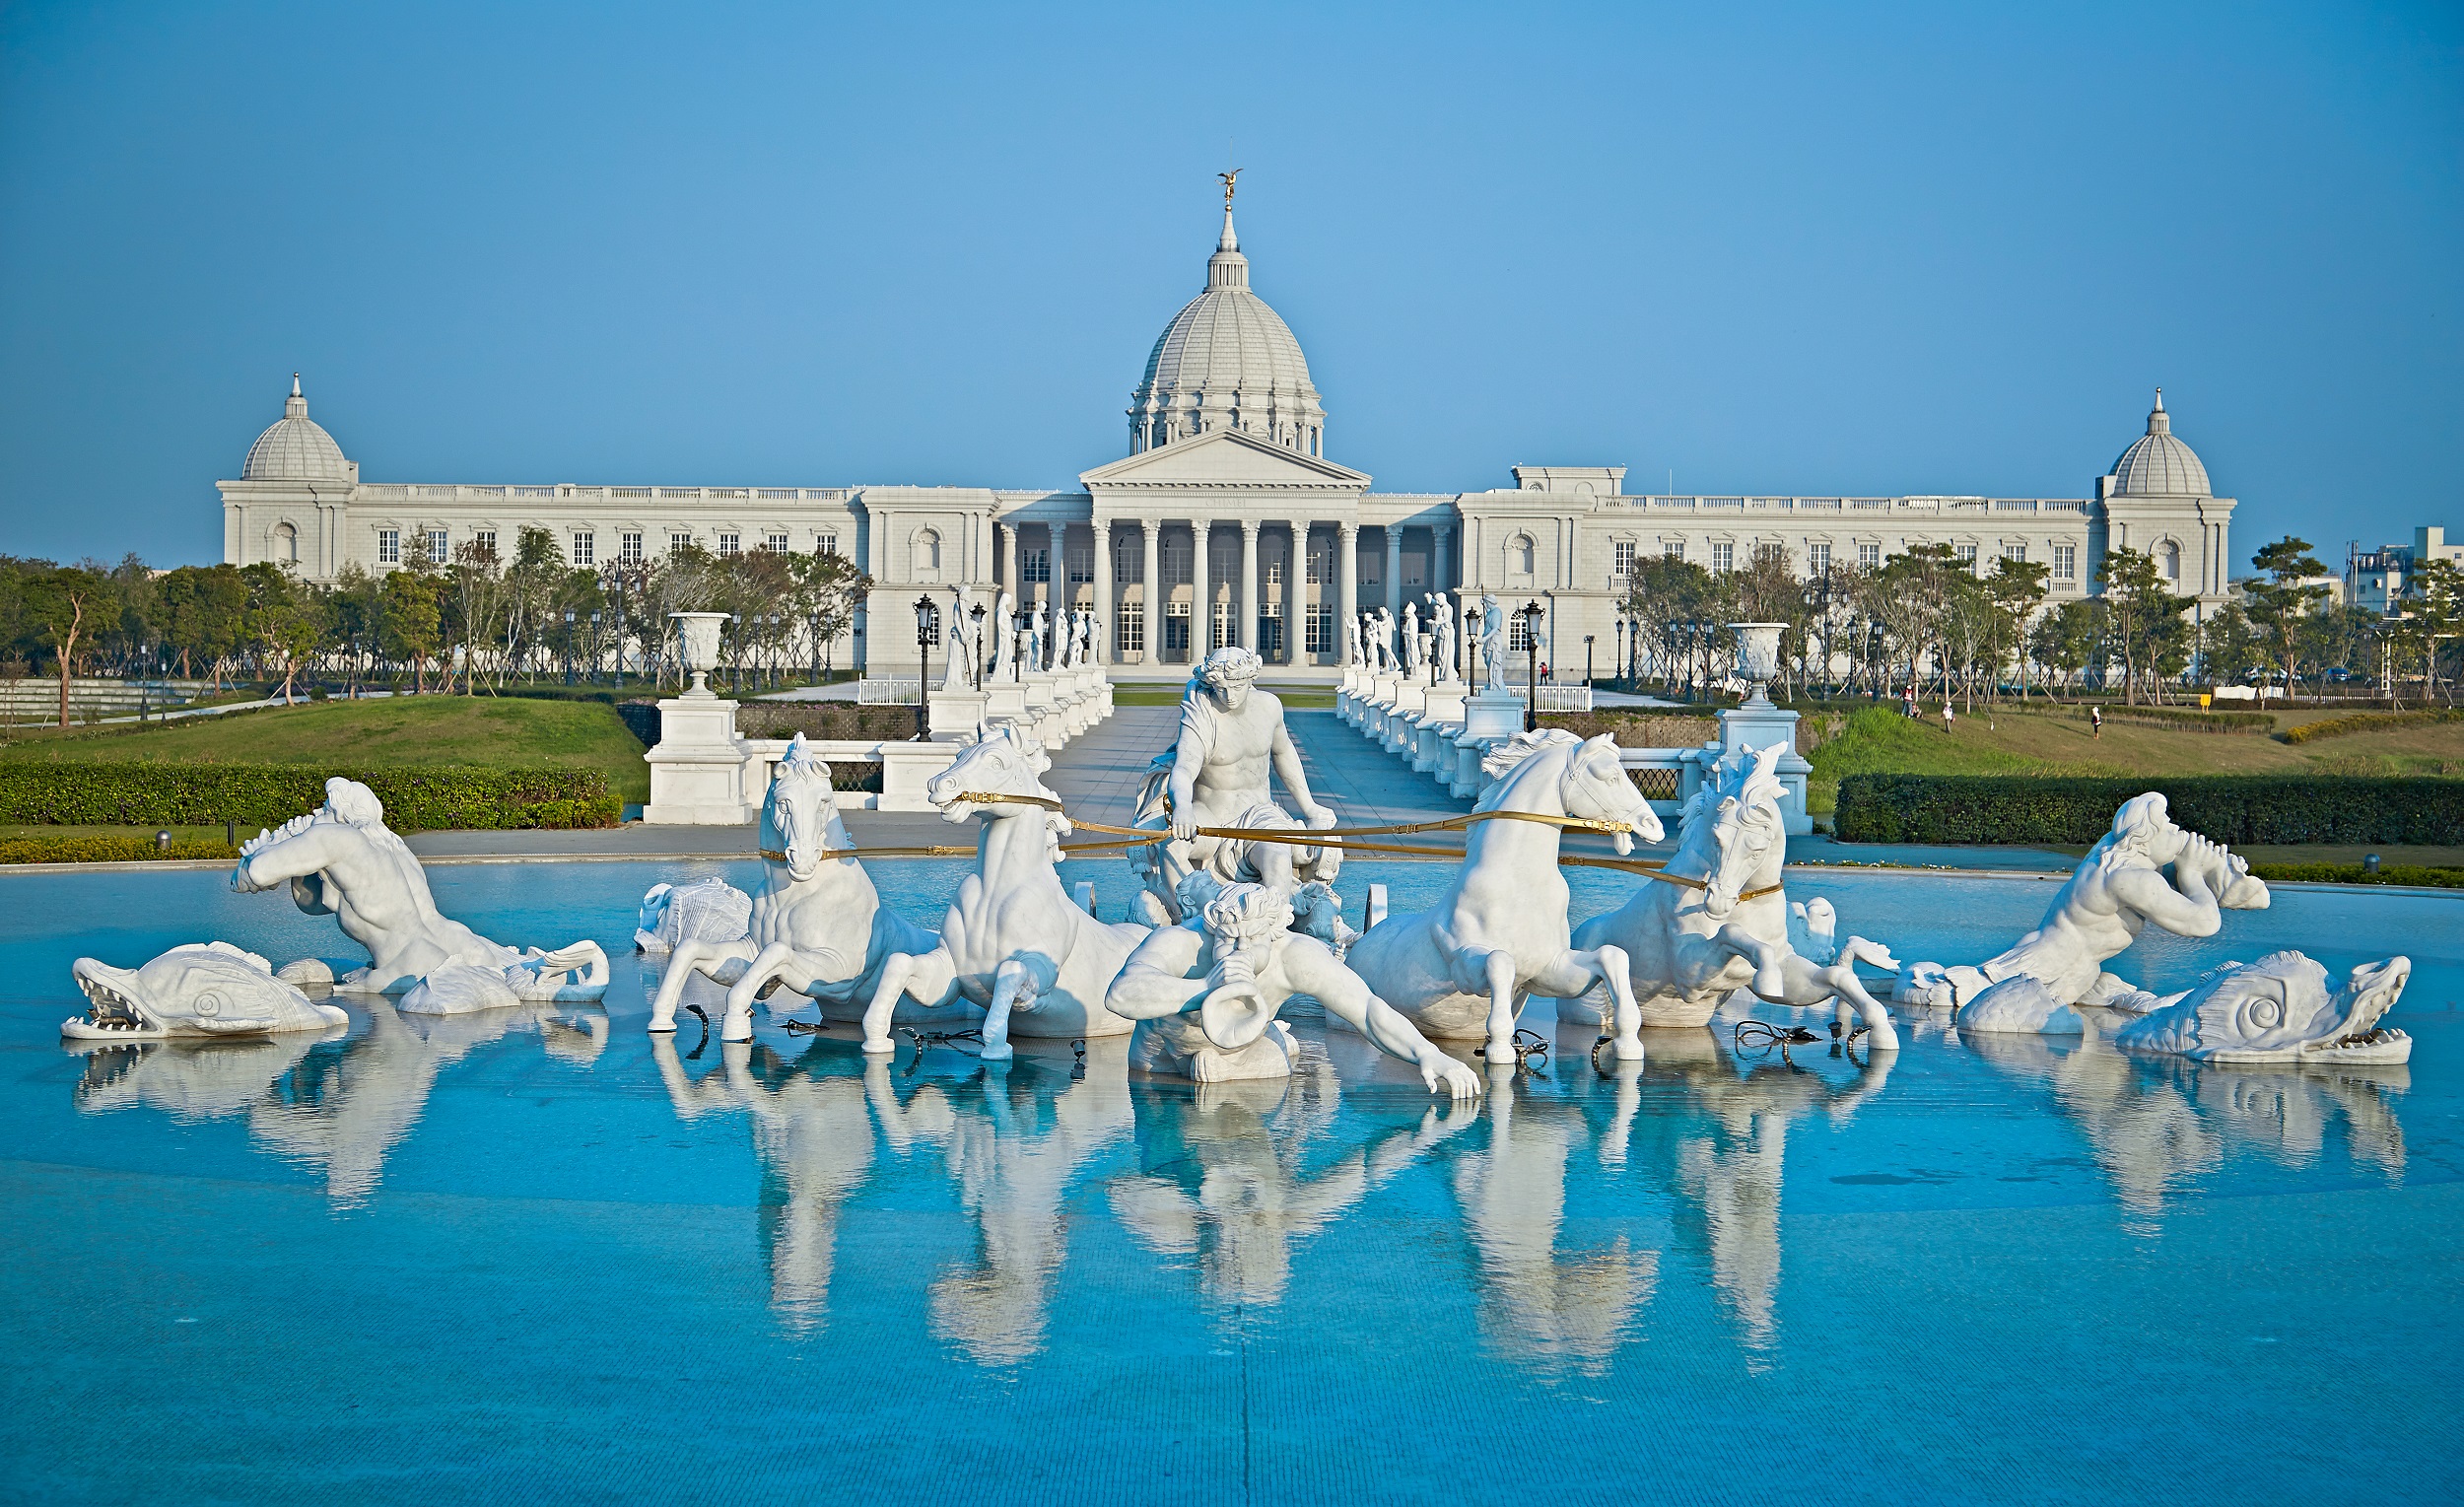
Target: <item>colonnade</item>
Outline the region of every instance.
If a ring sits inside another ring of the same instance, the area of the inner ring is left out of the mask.
[[[1311,585],[1334,589],[1333,640],[1316,653],[1331,665],[1342,662],[1342,624],[1372,605],[1400,614],[1405,599],[1430,590],[1454,591],[1461,573],[1451,523],[1368,525],[1342,520],[1242,518],[1222,520],[1096,517],[1091,524],[1064,520],[1000,522],[996,561],[1001,584],[1023,604],[1042,596],[1048,601],[1073,603],[1080,599],[1069,574],[1068,542],[1091,534],[1093,601],[1105,632],[1096,651],[1101,664],[1193,662],[1213,647],[1239,643],[1266,652],[1261,623],[1270,616],[1281,623],[1283,642],[1270,662],[1298,665],[1314,657],[1305,648]],[[1166,658],[1165,640],[1176,582],[1162,580],[1165,529],[1184,536],[1189,552],[1188,641],[1175,657]],[[1211,546],[1217,527],[1240,530],[1232,618],[1218,634]],[[1385,570],[1365,601],[1359,568],[1360,536],[1365,526],[1383,534]],[[1429,536],[1424,580],[1406,587],[1403,579],[1404,534],[1424,529]],[[1115,550],[1122,527],[1137,530],[1139,573],[1134,582],[1116,582]],[[1262,537],[1278,542],[1282,572],[1273,613],[1262,586]],[[1312,582],[1311,541],[1333,534],[1332,581]],[[1026,553],[1040,533],[1045,541],[1045,580],[1026,581]],[[1123,649],[1125,606],[1136,607],[1138,649]],[[1139,585],[1138,601],[1125,604],[1121,587]]]

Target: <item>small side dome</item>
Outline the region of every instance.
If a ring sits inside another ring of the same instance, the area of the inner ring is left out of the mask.
[[[2138,496],[2213,496],[2207,469],[2190,446],[2172,434],[2158,387],[2145,435],[2133,443],[2115,462],[2113,495]]]
[[[329,433],[308,418],[307,401],[301,391],[299,375],[295,373],[293,389],[286,401],[284,417],[265,430],[251,445],[241,468],[242,481],[312,481],[349,485],[353,482],[352,467]]]

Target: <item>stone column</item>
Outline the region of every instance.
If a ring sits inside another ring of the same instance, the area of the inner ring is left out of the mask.
[[[1190,663],[1201,662],[1211,646],[1211,617],[1213,608],[1208,578],[1207,544],[1210,520],[1200,517],[1192,519],[1193,545],[1192,583],[1193,589]]]
[[[1403,604],[1402,563],[1403,529],[1400,525],[1390,524],[1385,528],[1386,548],[1386,592],[1388,608],[1400,617]]]
[[[1141,661],[1150,665],[1161,662],[1160,643],[1164,630],[1164,592],[1160,583],[1159,557],[1159,523],[1153,518],[1141,516],[1139,523],[1142,539],[1142,562],[1141,591],[1144,647],[1141,651]]]
[[[1241,520],[1243,540],[1241,566],[1239,619],[1236,625],[1235,641],[1245,643],[1254,650],[1258,648],[1259,592],[1259,544],[1261,521],[1253,518]]]
[[[1358,622],[1359,613],[1357,573],[1359,524],[1354,521],[1339,522],[1338,596],[1338,620],[1334,647],[1339,658],[1348,643],[1350,634]]]
[[[1049,524],[1047,600],[1049,617],[1057,618],[1063,606],[1068,588],[1065,553],[1067,523],[1056,521]],[[1058,643],[1057,632],[1052,642]]]
[[[1098,622],[1098,640],[1090,646],[1093,663],[1107,665],[1116,662],[1111,645],[1118,641],[1114,625],[1117,618],[1117,607],[1115,602],[1111,547],[1111,519],[1098,515],[1093,521],[1095,611]]]
[[[1451,592],[1459,588],[1457,581],[1446,568],[1453,531],[1452,525],[1442,524],[1432,525],[1429,577],[1426,589],[1436,592]]]
[[[1002,522],[996,524],[999,540],[997,569],[999,587],[1017,596],[1022,583],[1017,525]]]

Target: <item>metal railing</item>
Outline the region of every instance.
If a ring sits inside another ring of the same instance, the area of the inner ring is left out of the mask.
[[[923,681],[916,679],[866,678],[857,682],[857,703],[861,706],[913,706],[924,700]]]

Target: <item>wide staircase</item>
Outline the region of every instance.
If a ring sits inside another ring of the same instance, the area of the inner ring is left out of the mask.
[[[71,679],[69,716],[73,721],[89,721],[111,717],[132,716],[181,705],[210,690],[210,682],[198,680],[132,680],[79,677]],[[59,715],[59,682],[53,678],[28,677],[0,679],[0,723],[15,724],[55,722]]]

